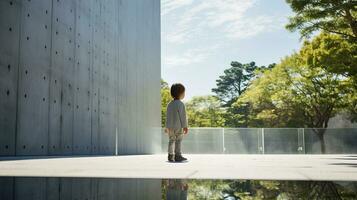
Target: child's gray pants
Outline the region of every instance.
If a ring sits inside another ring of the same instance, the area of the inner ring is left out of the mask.
[[[175,153],[175,155],[181,155],[181,143],[183,136],[183,132],[182,128],[170,128],[169,131],[169,140],[168,149],[168,153],[171,154]]]

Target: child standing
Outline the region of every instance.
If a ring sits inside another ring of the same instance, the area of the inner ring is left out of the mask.
[[[168,156],[168,160],[171,162],[175,161],[178,162],[188,160],[182,156],[181,151],[181,142],[183,138],[183,134],[187,134],[188,130],[187,125],[188,127],[186,112],[184,103],[181,101],[185,95],[185,88],[181,83],[176,83],[171,86],[170,92],[173,99],[167,106],[167,116],[166,120],[165,131],[169,135]]]

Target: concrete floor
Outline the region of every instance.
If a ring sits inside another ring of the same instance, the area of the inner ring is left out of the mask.
[[[0,176],[11,176],[52,177],[89,177],[122,178],[153,178],[157,179],[168,178],[193,179],[243,179],[276,180],[318,180],[341,181],[357,181],[357,155],[233,155],[197,154],[185,155],[189,160],[189,162],[183,163],[170,163],[166,161],[167,155],[141,155],[119,156],[77,157],[64,157],[0,158]]]

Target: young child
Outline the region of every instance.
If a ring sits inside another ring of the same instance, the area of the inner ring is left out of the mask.
[[[169,134],[168,156],[168,160],[171,162],[175,161],[178,162],[188,160],[182,156],[181,151],[181,142],[183,138],[183,134],[187,134],[188,130],[187,125],[188,127],[186,112],[184,103],[181,101],[185,95],[185,88],[181,83],[176,83],[171,86],[171,90],[170,92],[173,99],[167,106],[167,115],[166,119],[165,132]]]

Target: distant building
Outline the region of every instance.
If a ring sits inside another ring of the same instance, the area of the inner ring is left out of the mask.
[[[354,123],[349,119],[347,114],[338,114],[338,115],[330,119],[328,124],[328,128],[357,128],[357,123],[354,122]]]

